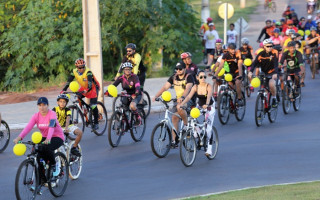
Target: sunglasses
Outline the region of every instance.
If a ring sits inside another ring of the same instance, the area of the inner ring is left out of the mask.
[[[266,48],[272,48],[274,46],[266,46]]]
[[[82,66],[84,67],[77,67],[77,69],[84,69],[86,67]]]
[[[206,76],[199,76],[199,79],[206,79],[208,77]]]
[[[133,51],[131,50],[127,50],[128,53],[129,51],[129,53]]]
[[[184,69],[182,68],[174,68],[177,70],[182,71]]]

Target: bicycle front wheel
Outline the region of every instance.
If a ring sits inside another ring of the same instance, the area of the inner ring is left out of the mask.
[[[196,157],[197,149],[197,147],[195,139],[192,133],[193,132],[189,130],[185,133],[184,133],[180,141],[180,157],[183,164],[187,167],[191,166],[194,162]]]
[[[157,157],[162,158],[166,156],[169,152],[170,151],[172,138],[171,133],[168,126],[164,122],[160,122],[162,123],[157,124],[154,128],[151,135],[151,145],[152,151]]]
[[[107,124],[108,120],[107,111],[103,103],[101,102],[97,102],[98,114],[98,125],[99,125],[98,129],[93,129],[93,132],[98,136],[102,136],[105,132],[107,128]],[[93,117],[92,115],[92,119],[94,119],[94,115]],[[92,114],[93,115],[93,112],[91,112]]]
[[[8,125],[5,121],[1,120],[0,135],[0,153],[4,151],[7,147],[9,143],[10,139],[10,130]]]
[[[63,195],[67,187],[69,179],[69,165],[66,157],[63,153],[59,152],[58,151],[55,155],[56,167],[59,167],[60,171],[59,175],[56,177],[52,177],[52,173],[53,171],[51,166],[50,169],[50,175],[51,177],[48,184],[49,190],[52,195],[56,197],[59,197]]]
[[[138,111],[140,118],[140,124],[138,125],[134,125],[133,126],[130,132],[131,134],[132,139],[136,142],[137,142],[141,141],[145,133],[146,127],[146,118],[144,112],[144,110],[138,110]],[[133,124],[136,122],[134,120]]]
[[[235,112],[235,116],[238,121],[242,121],[245,115],[246,109],[246,101],[244,92],[242,92],[242,96],[243,106],[238,106],[237,104]],[[237,96],[236,94],[236,98],[237,100]]]
[[[211,137],[207,138],[208,142],[207,143],[205,151],[206,149],[207,151],[208,145],[208,144],[211,145],[212,149],[211,147],[211,152],[206,153],[206,157],[210,160],[214,159],[216,156],[218,151],[219,143],[218,133],[216,128],[212,125],[212,129],[210,134],[209,136]]]
[[[288,86],[286,85],[288,84],[284,84],[284,86],[282,94],[283,95],[282,98],[282,106],[284,114],[288,114],[289,110],[290,110],[290,106],[291,102],[289,96],[290,90]]]
[[[255,120],[256,124],[258,127],[262,125],[262,123],[264,116],[264,105],[263,100],[264,98],[262,94],[260,93],[259,93],[256,100],[255,109]]]
[[[120,107],[122,103],[121,102],[121,96],[117,96],[117,97],[113,99],[112,108],[112,112],[114,113],[117,107]]]
[[[74,141],[71,141],[68,146],[67,157],[69,164],[69,175],[72,180],[78,179],[80,175],[82,168],[82,157],[83,159],[82,149],[80,144],[78,144],[78,149],[81,155],[80,157],[72,154],[71,151],[72,146],[73,148]]]
[[[38,170],[35,165],[34,166],[33,160],[25,159],[20,165],[17,172],[15,180],[15,193],[16,197],[18,200],[25,199],[35,199],[39,182],[39,177]]]
[[[220,93],[218,99],[218,106],[217,104],[218,109],[218,113],[219,121],[224,125],[228,122],[229,116],[229,98],[227,92],[223,91],[225,92]]]
[[[71,112],[71,118],[70,116],[71,124],[72,124],[78,127],[83,132],[84,132],[85,126],[85,122],[83,114],[79,108],[79,107],[75,105],[71,105],[67,108],[69,108]],[[72,134],[68,134],[68,138],[71,140],[75,140],[76,136],[77,135]]]
[[[271,102],[271,94],[269,94],[269,100],[270,98],[269,103],[269,108],[270,108],[268,112],[268,118],[270,122],[270,123],[274,123],[276,119],[277,116],[278,106],[274,107],[276,108],[272,107]]]
[[[117,112],[114,112],[111,117],[108,128],[108,139],[109,143],[112,147],[116,147],[119,145],[121,138],[122,135],[125,129],[125,124],[123,120],[122,121],[121,113]]]
[[[297,88],[296,91],[297,89],[295,96],[295,98],[293,102],[293,106],[295,111],[298,111],[300,107],[301,103],[301,88]]]

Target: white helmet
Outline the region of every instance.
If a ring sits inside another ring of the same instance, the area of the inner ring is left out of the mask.
[[[247,38],[242,38],[241,41],[242,45],[245,44],[247,44],[248,46],[249,42],[249,39]]]
[[[268,44],[273,44],[273,41],[270,39],[265,39],[263,42],[263,44],[264,46]]]
[[[121,67],[122,69],[127,68],[133,68],[132,63],[128,62],[126,62],[122,64]]]

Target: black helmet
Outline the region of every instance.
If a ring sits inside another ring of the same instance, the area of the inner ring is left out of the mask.
[[[228,48],[231,49],[236,49],[236,44],[234,43],[230,43],[229,45],[228,43]]]
[[[67,105],[68,104],[69,98],[66,94],[60,94],[59,96],[58,94],[57,100],[58,102],[61,98],[62,99],[66,100]]]
[[[128,43],[130,44],[126,45],[125,49],[131,48],[131,49],[135,50],[136,49],[136,45],[132,43]]]
[[[288,47],[295,47],[295,43],[296,45],[295,41],[290,41],[287,46]]]

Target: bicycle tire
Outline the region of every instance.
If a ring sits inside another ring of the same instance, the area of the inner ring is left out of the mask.
[[[150,96],[148,92],[144,90],[143,93],[146,94],[142,96],[144,96],[144,101],[148,102],[147,103],[146,107],[145,105],[144,108],[145,117],[146,119],[149,115],[151,110],[151,101]]]
[[[283,94],[282,99],[282,106],[284,114],[288,114],[290,109],[291,102],[289,98],[289,91],[290,93],[289,89],[290,90],[285,82],[283,89],[282,96]]]
[[[269,100],[270,98],[269,103],[269,105],[268,105],[270,109],[269,108],[268,114],[268,118],[270,122],[270,123],[274,123],[276,119],[277,116],[278,106],[275,108],[273,108],[271,104],[272,104],[271,101],[271,93],[269,93]]]
[[[26,186],[28,193],[30,190],[31,193],[30,197],[32,198],[26,198],[28,199],[35,199],[37,191],[39,184],[39,173],[37,167],[34,165],[33,160],[27,159],[23,161],[18,168],[15,180],[15,193],[16,197],[18,200],[25,199],[27,194],[23,194],[22,196],[21,192],[22,192],[19,186],[19,183],[21,183],[20,178],[26,179],[28,180],[22,180],[23,183],[22,184]],[[30,167],[32,173],[30,178],[28,178],[28,166],[31,166],[31,169]],[[27,168],[23,170],[24,167],[26,167]],[[21,177],[19,176],[22,175]]]
[[[164,158],[169,152],[170,151],[172,138],[171,133],[168,126],[163,122],[161,122],[156,125],[152,131],[151,138],[151,148],[154,155],[160,158]],[[158,136],[158,131],[160,131],[160,133]]]
[[[244,82],[243,80],[244,84],[244,88],[246,92],[247,97],[250,97],[251,95],[251,91],[249,85],[249,80],[247,75],[245,73],[244,78]]]
[[[310,64],[311,72],[312,79],[315,79],[315,73],[316,71],[315,62],[316,64],[315,59],[316,59],[314,55],[315,54],[312,54],[311,65]]]
[[[195,139],[191,130],[187,130],[182,136],[180,142],[180,158],[182,162],[186,167],[190,167],[194,162],[196,158],[197,150],[197,145]]]
[[[216,156],[218,152],[219,143],[219,139],[217,130],[213,124],[212,126],[212,130],[210,136],[212,138],[207,138],[212,145],[212,150],[213,150],[211,155],[207,155],[206,153],[206,157],[210,160],[213,160]],[[206,142],[206,146],[205,150],[207,150],[206,147],[207,149],[207,144]],[[209,140],[213,139],[212,140],[212,141]]]
[[[228,100],[229,102],[229,97],[226,91],[223,91],[223,92],[219,94],[218,101],[218,106],[217,104],[218,110],[218,117],[221,124],[225,125],[228,121],[230,113],[229,105]]]
[[[56,162],[60,162],[60,174],[56,177],[52,177],[52,168],[51,166],[49,167],[50,175],[51,178],[48,180],[50,180],[48,184],[49,190],[52,195],[56,197],[61,197],[64,193],[65,192],[68,185],[69,177],[69,166],[68,161],[65,155],[61,152],[57,152],[56,154],[55,152],[55,158]],[[61,182],[62,182],[61,187],[58,186]],[[61,189],[57,191],[57,187],[61,188]],[[62,177],[63,178],[65,178],[65,181],[62,181]]]
[[[298,111],[300,109],[301,103],[301,87],[299,88],[297,88],[299,92],[298,93],[298,97],[295,97],[295,100],[293,102],[293,107],[295,111]]]
[[[125,127],[122,126],[124,126],[123,121],[121,118],[121,113],[117,112],[114,112],[111,117],[110,120],[108,127],[108,140],[111,147],[117,147],[119,144]],[[116,136],[115,139],[112,138],[114,134],[110,131],[115,130],[114,128],[116,128],[117,129],[115,135]],[[116,126],[115,123],[118,123]]]
[[[242,90],[242,96],[243,104],[244,104],[241,109],[243,109],[243,113],[239,114],[239,108],[237,105],[235,112],[235,116],[237,120],[238,121],[242,121],[244,118],[246,110],[246,100],[244,92]],[[236,93],[236,99],[238,98]]]
[[[0,135],[0,153],[2,153],[7,147],[9,143],[10,139],[10,129],[7,123],[3,120],[1,120]]]
[[[112,108],[112,112],[114,113],[116,109],[116,107],[118,107],[122,104],[120,96],[118,96],[113,99]]]
[[[137,126],[133,126],[130,132],[132,139],[136,142],[137,142],[141,141],[144,136],[146,128],[146,118],[144,112],[144,110],[138,110],[138,112],[141,118],[141,125]],[[137,132],[137,128],[142,128],[142,130],[138,131]],[[138,132],[141,132],[139,135]]]
[[[80,144],[78,144],[78,149],[81,155],[80,157],[76,156],[71,153],[71,148],[73,147],[74,141],[71,141],[68,145],[67,154],[67,158],[69,165],[69,177],[73,180],[78,179],[81,173],[82,169],[83,158],[82,149]]]
[[[256,100],[255,109],[255,122],[258,128],[259,127],[262,125],[262,123],[264,116],[264,109],[263,98],[264,98],[262,94],[260,92],[257,96]]]
[[[107,110],[102,102],[98,101],[97,104],[97,106],[99,114],[98,113],[99,117],[98,121],[99,125],[99,129],[96,130],[92,128],[92,131],[98,136],[102,136],[105,132],[107,128],[108,122]],[[91,116],[92,122],[91,124],[93,125],[94,118],[93,113],[92,111],[90,112],[92,116],[92,118]]]
[[[79,107],[75,105],[71,105],[67,107],[70,109],[71,113],[71,118],[70,116],[71,124],[72,124],[78,127],[78,128],[84,132],[86,123],[84,119],[84,116],[82,112],[79,108]],[[76,136],[77,135],[72,134],[68,134],[68,138],[71,140],[75,140]]]

